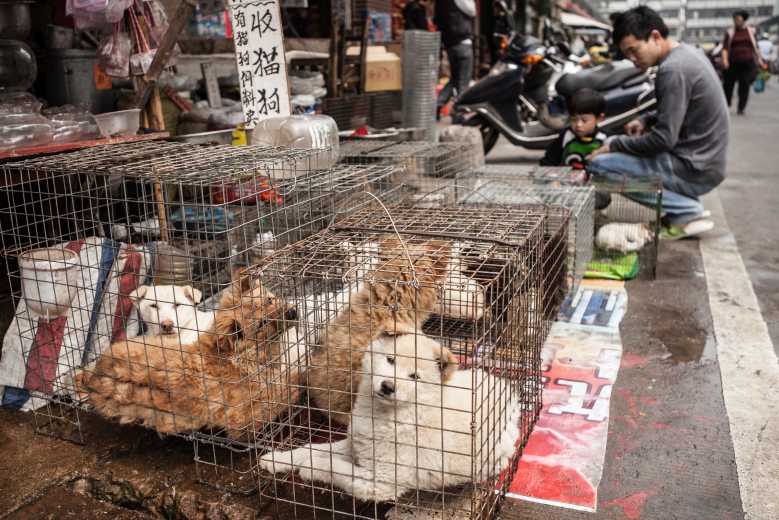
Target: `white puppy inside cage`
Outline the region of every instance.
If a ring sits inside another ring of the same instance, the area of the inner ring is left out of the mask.
[[[488,480],[507,467],[516,451],[520,408],[517,393],[510,381],[490,374],[482,369],[458,370],[458,360],[445,348],[427,336],[405,334],[397,336],[383,336],[370,344],[371,355],[363,358],[363,374],[346,439],[332,443],[310,444],[288,451],[270,451],[260,458],[261,467],[272,474],[297,470],[303,479],[333,485],[361,500],[391,501],[412,490],[442,492],[443,488]],[[475,410],[472,404],[474,395],[480,398]]]
[[[130,296],[138,309],[141,319],[146,326],[146,335],[152,336],[174,334],[179,334],[181,344],[188,344],[197,340],[200,333],[210,330],[214,320],[214,313],[201,311],[197,307],[201,300],[202,296],[201,292],[191,286],[163,285],[142,285],[132,292]]]

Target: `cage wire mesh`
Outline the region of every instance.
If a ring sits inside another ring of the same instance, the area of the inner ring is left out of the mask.
[[[355,141],[344,144],[340,152],[341,162],[349,164],[369,164],[380,163],[401,165],[405,170],[402,180],[404,187],[403,197],[412,200],[421,197],[429,201],[437,200],[449,192],[438,188],[448,186],[459,173],[472,171],[478,166],[479,156],[475,149],[476,144],[465,142],[452,142],[434,143],[410,141],[403,142],[373,141]],[[437,195],[427,195],[434,191]]]
[[[403,87],[402,93],[403,123],[404,127],[414,127],[425,128],[427,132],[426,140],[435,142],[437,135],[436,117],[437,109],[437,100],[436,87],[438,80],[439,60],[441,43],[440,38],[440,33],[425,31],[412,30],[403,32],[403,69],[402,73]]]
[[[591,186],[578,186],[542,184],[531,184],[513,174],[494,171],[487,173],[460,174],[455,182],[456,198],[459,204],[500,204],[514,206],[541,204],[565,208],[571,213],[567,239],[566,286],[572,293],[576,292],[592,257],[594,234],[594,217],[595,189]]]
[[[398,169],[388,165],[346,166],[317,170],[328,161],[323,152],[261,147],[203,146],[162,141],[98,147],[3,165],[0,191],[3,250],[15,307],[13,322],[4,337],[0,373],[6,401],[34,412],[41,430],[84,442],[78,408],[86,408],[125,423],[139,423],[161,432],[244,449],[248,425],[247,401],[234,397],[235,389],[259,384],[251,371],[264,354],[247,346],[261,341],[262,329],[254,326],[243,329],[240,325],[263,307],[258,303],[274,301],[273,295],[247,292],[234,284],[235,273],[280,248],[326,227],[340,213],[365,205],[364,191],[382,194],[391,188]],[[202,396],[178,395],[179,384],[200,390]],[[291,318],[295,310],[275,308],[275,312]],[[219,330],[219,316],[233,327]]]
[[[255,432],[262,499],[270,501],[278,517],[308,518],[312,516],[374,518],[387,514],[386,502],[396,502],[395,515],[445,511],[486,519],[494,512],[516,467],[517,459],[541,408],[540,350],[543,321],[537,288],[541,284],[546,212],[500,208],[444,208],[433,210],[396,204],[358,209],[324,231],[275,252],[246,273],[254,287],[265,287],[297,310],[296,333],[301,351],[305,350],[309,366],[287,365],[275,377],[302,394],[299,402],[284,401],[289,409]],[[256,407],[273,407],[276,400],[268,398]]]
[[[662,206],[662,185],[659,178],[635,179],[613,173],[608,179],[595,176],[589,179],[583,171],[568,167],[552,167],[521,165],[487,165],[476,172],[483,175],[497,175],[514,176],[518,182],[526,181],[535,184],[555,186],[573,186],[592,185],[595,190],[594,246],[592,262],[589,266],[591,276],[630,279],[638,276],[652,279],[656,277]]]

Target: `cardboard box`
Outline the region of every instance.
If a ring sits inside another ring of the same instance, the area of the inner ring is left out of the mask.
[[[367,60],[366,92],[389,91],[394,91],[401,90],[402,86],[402,73],[401,60],[399,56],[393,53],[387,52],[386,48],[382,46],[369,46],[367,51],[366,62]],[[348,49],[347,54],[351,56],[359,56],[360,51],[359,47],[352,47]]]

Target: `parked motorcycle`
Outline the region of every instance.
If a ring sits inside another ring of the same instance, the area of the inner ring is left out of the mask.
[[[579,68],[570,57],[570,51],[564,43],[546,44],[531,36],[514,34],[509,43],[507,51],[486,76],[474,84],[459,96],[454,106],[454,121],[481,129],[486,154],[492,149],[501,133],[513,144],[530,149],[545,149],[568,123],[565,98],[581,88],[587,87],[600,91],[606,99],[606,120],[599,126],[607,132],[620,132],[625,123],[645,112],[652,110],[655,104],[653,74],[643,72],[628,61],[619,61],[573,72]]]

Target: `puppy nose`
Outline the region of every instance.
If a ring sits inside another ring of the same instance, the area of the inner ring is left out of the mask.
[[[164,321],[160,323],[160,325],[161,329],[165,331],[170,331],[173,329],[173,325],[172,321]]]
[[[381,384],[381,390],[382,394],[386,395],[390,395],[394,393],[395,391],[395,384],[391,382],[387,381],[383,381]]]
[[[286,311],[285,315],[286,319],[292,321],[290,320],[295,320],[298,318],[298,314],[296,308],[290,308]]]

